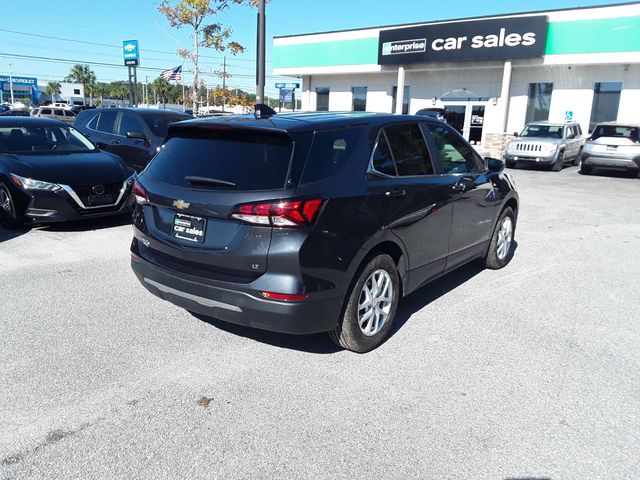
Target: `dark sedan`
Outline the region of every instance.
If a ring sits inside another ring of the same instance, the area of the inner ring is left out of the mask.
[[[127,164],[138,172],[144,169],[156,152],[158,147],[164,142],[168,127],[172,123],[186,119],[193,118],[185,113],[170,110],[133,108],[97,108],[99,109],[86,110],[79,113],[73,125],[79,131],[94,142],[99,148],[120,156]]]
[[[131,190],[136,171],[126,166],[118,156],[99,150],[88,140],[74,129],[59,121],[40,118],[15,118],[0,118],[0,223],[6,227],[49,223],[123,214],[130,212],[133,201]]]

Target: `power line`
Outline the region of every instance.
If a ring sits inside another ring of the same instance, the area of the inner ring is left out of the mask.
[[[3,32],[26,36],[70,42],[74,43],[112,48],[120,49],[123,47],[110,44],[106,44],[102,43],[78,40],[54,36],[44,35],[5,29],[0,28],[0,32]],[[148,52],[164,54],[177,55],[177,53],[144,48],[142,52]],[[200,58],[207,58],[215,60],[222,60],[223,56],[219,57],[203,55],[200,55]],[[255,62],[257,60],[255,59],[234,58],[234,60],[251,62]],[[267,62],[270,63],[269,59]]]

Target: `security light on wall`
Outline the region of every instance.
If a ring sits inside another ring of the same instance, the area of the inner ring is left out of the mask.
[[[434,97],[432,99],[432,105],[436,105],[437,99],[438,98]]]
[[[498,102],[498,98],[497,97],[493,97],[492,100],[493,105],[496,106]]]

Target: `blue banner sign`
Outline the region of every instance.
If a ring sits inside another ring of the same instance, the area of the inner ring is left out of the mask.
[[[139,65],[139,57],[138,40],[128,40],[123,42],[123,52],[124,64],[128,66],[135,66]]]

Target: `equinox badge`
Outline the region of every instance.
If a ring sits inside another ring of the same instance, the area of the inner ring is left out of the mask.
[[[184,209],[189,207],[190,205],[190,203],[182,200],[175,200],[172,205],[179,209]]]

